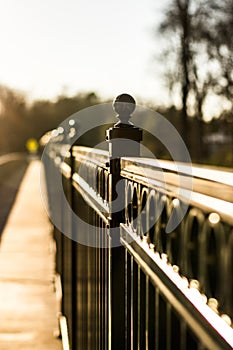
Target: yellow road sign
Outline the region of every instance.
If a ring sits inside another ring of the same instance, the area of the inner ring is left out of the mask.
[[[35,138],[31,138],[27,140],[26,145],[27,150],[31,153],[33,153],[37,152],[38,148],[38,143],[36,139]]]

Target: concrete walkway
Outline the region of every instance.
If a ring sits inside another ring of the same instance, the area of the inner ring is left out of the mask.
[[[22,182],[14,205],[2,235],[2,240],[0,246],[0,350],[62,350],[61,341],[55,338],[54,331],[58,329],[56,302],[53,284],[54,268],[54,254],[52,234],[52,228],[49,222],[41,200],[40,189],[40,161],[32,161],[29,166]]]

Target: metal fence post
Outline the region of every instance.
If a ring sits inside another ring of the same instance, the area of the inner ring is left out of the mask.
[[[110,199],[112,219],[111,223],[111,227],[118,227],[120,222],[122,222],[124,215],[123,211],[124,207],[124,197],[123,184],[118,183],[121,179],[120,172],[120,157],[140,157],[140,142],[142,139],[142,130],[134,126],[129,120],[135,109],[136,105],[134,98],[127,94],[122,94],[117,97],[113,103],[113,107],[119,120],[113,127],[107,130],[106,134],[106,138],[109,144],[110,171],[111,177]]]
[[[134,98],[127,94],[122,94],[117,97],[113,103],[113,107],[119,120],[113,127],[107,130],[106,134],[106,138],[109,144],[109,155],[110,177],[109,191],[110,197],[110,224],[111,246],[109,251],[111,260],[110,267],[110,274],[111,278],[110,283],[111,304],[109,312],[109,323],[110,327],[109,332],[110,336],[109,343],[109,349],[125,349],[125,336],[126,332],[125,317],[125,253],[124,249],[120,244],[120,223],[124,222],[125,192],[125,184],[121,179],[120,158],[128,156],[137,158],[140,154],[140,142],[142,139],[142,130],[134,126],[129,120],[135,109],[136,105]]]

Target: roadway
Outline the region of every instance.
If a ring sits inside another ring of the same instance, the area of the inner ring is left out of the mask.
[[[2,231],[7,220],[8,215],[12,206],[19,187],[21,181],[28,165],[28,158],[26,154],[22,153],[11,153],[4,155],[0,156],[0,235]]]

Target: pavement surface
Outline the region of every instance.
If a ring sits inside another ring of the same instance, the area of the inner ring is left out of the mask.
[[[57,311],[57,304],[55,295],[53,282],[54,274],[54,242],[52,238],[52,228],[42,203],[40,191],[40,161],[32,161],[29,165],[20,187],[14,204],[2,235],[2,239],[0,249],[0,350],[45,350],[62,350],[61,340],[57,339],[54,334],[58,328]]]

